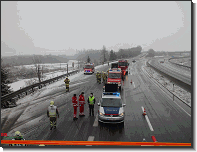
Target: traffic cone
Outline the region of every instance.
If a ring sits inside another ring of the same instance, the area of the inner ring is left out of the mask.
[[[151,136],[151,137],[153,141],[154,142],[158,142],[155,137],[156,136]]]
[[[145,107],[144,109],[143,116],[147,115],[146,114]]]

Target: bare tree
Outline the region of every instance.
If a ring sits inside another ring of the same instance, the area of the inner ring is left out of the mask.
[[[33,61],[33,62],[35,66],[35,72],[38,78],[39,82],[40,83],[41,83],[41,79],[43,74],[43,66],[42,64],[41,66],[42,62],[39,56],[35,56],[34,54]]]

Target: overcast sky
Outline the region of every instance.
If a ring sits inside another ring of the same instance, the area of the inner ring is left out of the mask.
[[[18,2],[12,1],[3,1],[1,4],[1,52],[2,56],[9,56],[23,54],[59,54],[74,55],[76,50],[91,49],[101,49],[104,44],[107,49],[117,51],[121,48],[128,48],[141,45],[144,51],[152,48],[156,51],[178,51],[191,50],[191,2],[187,1],[138,1],[113,1],[109,2],[99,1],[90,2],[68,1],[22,1]]]

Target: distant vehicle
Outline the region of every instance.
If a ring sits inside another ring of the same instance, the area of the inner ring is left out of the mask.
[[[134,63],[137,61],[135,60],[131,61]]]
[[[104,123],[123,123],[124,121],[125,113],[124,108],[126,105],[127,104],[123,104],[120,93],[116,92],[114,92],[114,88],[117,88],[118,86],[117,84],[113,85],[106,84],[105,89],[106,87],[106,92],[104,92],[102,93],[102,97],[99,102],[98,104],[99,108],[98,113],[98,121]]]
[[[118,68],[121,68],[122,74],[122,76],[125,76],[125,74],[128,74],[128,68],[129,64],[127,60],[119,60],[118,63]]]
[[[164,59],[163,59],[159,61],[161,62],[159,63],[164,63]]]
[[[84,69],[84,74],[93,74],[95,72],[94,63],[86,63]]]

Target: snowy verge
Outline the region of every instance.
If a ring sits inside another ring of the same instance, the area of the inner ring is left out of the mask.
[[[173,82],[171,81],[167,78],[160,74],[150,67],[144,67],[144,68],[148,73],[149,74],[158,82],[164,87],[168,89],[170,92],[178,97],[186,104],[191,107],[191,94],[192,93],[188,92],[180,87],[176,85],[174,85],[174,92],[173,89]]]

